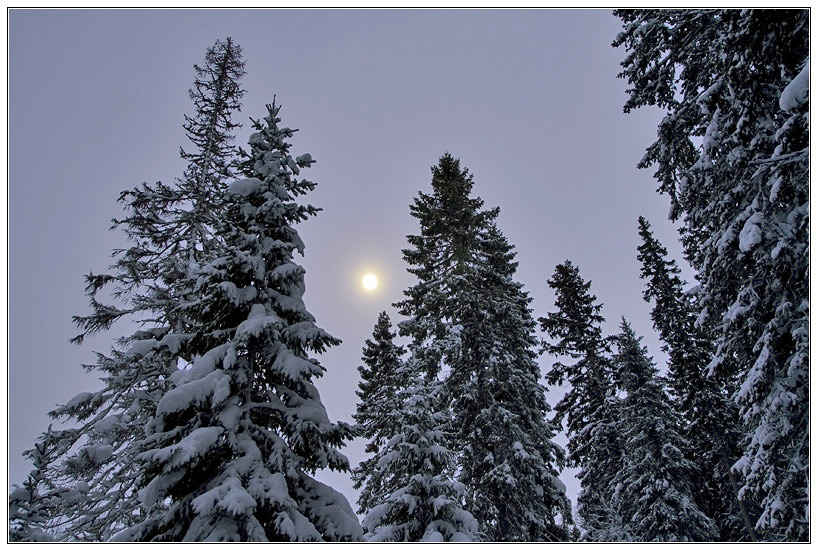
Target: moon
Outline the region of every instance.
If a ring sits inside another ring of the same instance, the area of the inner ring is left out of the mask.
[[[363,276],[362,280],[362,284],[365,289],[369,291],[372,291],[376,289],[378,285],[378,278],[373,273],[368,273]]]

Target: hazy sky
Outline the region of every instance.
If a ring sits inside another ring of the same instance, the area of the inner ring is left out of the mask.
[[[20,484],[30,468],[21,454],[48,425],[47,411],[82,391],[98,389],[96,376],[81,369],[130,329],[121,325],[76,347],[67,341],[77,333],[70,316],[89,313],[83,280],[85,273],[106,271],[112,249],[125,244],[121,233],[108,231],[110,219],[123,213],[116,201],[119,192],[145,181],[171,182],[185,168],[177,152],[184,145],[183,113],[193,113],[188,94],[194,75],[192,67],[215,40],[231,36],[243,47],[247,72],[241,120],[260,117],[276,93],[284,124],[297,129],[292,154],[311,153],[318,163],[304,175],[320,184],[308,200],[325,211],[299,228],[306,245],[306,304],[321,326],[344,342],[320,358],[328,373],[317,383],[332,419],[352,421],[361,351],[381,309],[400,320],[392,305],[413,282],[401,258],[407,235],[419,231],[408,207],[419,190],[430,191],[430,167],[448,150],[474,173],[475,193],[500,210],[499,227],[517,248],[518,277],[532,297],[535,317],[553,310],[553,295],[545,283],[558,263],[571,258],[604,306],[607,332],[616,333],[621,315],[627,317],[657,360],[661,357],[639,281],[637,217],[644,214],[672,253],[681,259],[674,229],[667,220],[668,201],[657,194],[651,172],[634,168],[655,135],[659,111],[622,114],[626,83],[616,77],[624,52],[609,46],[621,27],[608,10],[470,11],[270,11],[115,11],[11,10],[9,20],[9,480]],[[345,474],[325,478],[355,503],[356,494]],[[367,270],[378,274],[382,286],[374,293],[364,293],[359,280]],[[362,459],[363,442],[356,442],[345,451],[354,465]],[[246,144],[248,124],[237,132],[237,143]],[[544,372],[553,360],[541,357]],[[552,391],[551,404],[561,395]]]

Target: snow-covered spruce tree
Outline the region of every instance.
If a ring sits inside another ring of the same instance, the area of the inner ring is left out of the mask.
[[[577,507],[582,538],[588,540],[625,540],[626,536],[620,532],[616,513],[612,508],[612,479],[620,467],[622,450],[617,424],[621,416],[613,380],[607,340],[603,337],[601,325],[605,320],[600,313],[602,306],[590,292],[591,283],[583,280],[577,267],[568,260],[556,267],[548,285],[554,290],[556,311],[538,319],[542,329],[554,341],[542,343],[543,351],[557,358],[547,375],[547,382],[553,385],[568,385],[567,393],[556,406],[555,423],[561,424],[565,421],[568,440],[569,462],[580,469],[578,477],[582,484]]]
[[[48,414],[53,418],[67,420],[72,428],[48,430],[27,454],[40,466],[35,488],[27,496],[48,498],[49,515],[44,528],[57,540],[107,540],[112,534],[136,522],[141,514],[134,488],[136,477],[133,442],[139,440],[171,373],[200,352],[188,345],[189,325],[176,310],[181,297],[178,283],[186,276],[192,259],[207,257],[206,229],[213,224],[214,200],[230,171],[235,153],[229,131],[237,126],[229,122],[243,93],[237,83],[244,73],[240,50],[230,39],[217,43],[207,51],[205,69],[196,67],[195,116],[186,118],[185,130],[195,149],[182,155],[190,163],[183,176],[171,186],[160,183],[139,186],[120,194],[127,215],[113,224],[124,231],[132,246],[113,252],[116,259],[110,273],[87,276],[87,291],[93,314],[74,318],[83,332],[72,341],[81,344],[85,336],[107,330],[119,319],[141,320],[141,328],[118,340],[109,355],[97,354],[96,364],[85,366],[86,370],[100,372],[104,387],[96,392],[81,393]]]
[[[396,390],[395,408],[383,414],[387,426],[395,428],[394,434],[379,448],[369,481],[378,481],[378,492],[369,496],[363,524],[366,531],[365,539],[371,541],[403,541],[408,542],[431,541],[476,541],[479,527],[473,516],[462,507],[466,490],[463,484],[455,480],[455,454],[446,447],[445,433],[449,419],[446,413],[446,393],[441,381],[427,375],[425,367],[419,369],[420,363],[413,357],[409,362],[400,367],[399,372],[406,381],[404,386]]]
[[[735,396],[746,429],[736,470],[745,478],[740,497],[761,507],[754,526],[764,540],[809,540],[809,366],[808,225],[809,209],[808,70],[809,12],[805,10],[642,10],[617,12],[625,27],[613,44],[627,46],[622,75],[631,85],[626,111],[653,104],[668,112],[658,128],[658,140],[650,146],[639,166],[656,165],[661,192],[670,195],[673,219],[681,218],[686,255],[702,285],[700,321],[715,327],[715,352],[707,369],[716,375],[737,368],[741,384]]]
[[[682,421],[665,390],[656,368],[630,326],[623,319],[618,340],[618,351],[614,359],[617,380],[627,394],[621,409],[621,432],[625,446],[621,467],[613,481],[615,506],[625,525],[624,530],[634,541],[674,542],[685,541],[711,541],[717,539],[718,531],[714,522],[699,509],[694,498],[695,468],[684,456],[683,451],[687,445],[681,433]]]
[[[566,530],[570,517],[565,488],[558,478],[558,467],[562,465],[562,452],[552,441],[555,431],[544,421],[550,408],[546,401],[543,387],[539,384],[540,368],[536,361],[535,321],[528,306],[531,299],[513,278],[516,265],[512,248],[493,224],[486,235],[484,264],[475,270],[472,289],[466,289],[461,304],[455,306],[455,315],[462,326],[456,359],[451,363],[447,385],[452,401],[454,427],[461,431],[457,441],[464,444],[459,477],[468,487],[470,509],[482,517],[484,534],[493,540],[568,540]],[[562,526],[555,521],[556,512],[562,513]]]
[[[696,292],[686,293],[679,275],[680,270],[675,261],[667,259],[667,250],[652,234],[647,220],[640,216],[638,223],[642,243],[638,248],[638,260],[642,263],[641,278],[646,280],[644,299],[653,303],[651,315],[655,327],[664,343],[662,348],[668,355],[668,380],[676,398],[676,405],[685,423],[683,434],[689,446],[685,453],[687,458],[696,466],[698,483],[694,488],[695,497],[703,512],[714,520],[720,530],[720,541],[755,540],[755,534],[745,503],[738,499],[739,485],[731,467],[739,456],[738,445],[741,433],[741,426],[736,406],[730,399],[734,386],[732,381],[721,381],[705,372],[714,352],[712,329],[704,324],[696,325],[698,309]]]
[[[337,449],[354,433],[347,424],[330,422],[313,381],[325,371],[309,353],[319,353],[339,341],[317,327],[303,302],[304,270],[293,261],[295,252],[303,253],[305,247],[293,225],[317,213],[317,208],[297,202],[297,197],[312,190],[316,184],[296,176],[314,162],[309,153],[295,158],[288,153],[293,130],[279,126],[279,106],[269,105],[264,122],[254,121],[255,133],[249,138],[252,173],[230,184],[215,232],[220,248],[210,261],[199,266],[187,279],[190,301],[179,304],[179,313],[196,328],[191,342],[208,351],[194,360],[190,369],[176,371],[171,377],[172,387],[158,400],[155,417],[149,422],[138,459],[140,495],[146,514],[144,520],[114,537],[118,540],[191,541],[354,540],[362,537],[361,527],[345,498],[313,477],[318,469],[348,470],[348,461]]]
[[[562,461],[562,450],[552,442],[554,430],[544,422],[549,409],[542,386],[538,383],[540,371],[535,359],[534,322],[528,306],[530,299],[515,279],[514,251],[494,224],[499,209],[484,210],[482,199],[470,197],[473,184],[471,176],[451,154],[445,154],[433,169],[432,194],[419,193],[410,211],[420,222],[420,234],[408,237],[411,247],[403,252],[410,271],[419,282],[405,291],[406,299],[396,305],[407,319],[398,325],[402,334],[412,338],[411,352],[431,378],[440,377],[445,382],[448,399],[442,411],[451,412],[447,448],[458,451],[458,478],[466,487],[466,507],[479,521],[482,539],[497,541],[566,540],[570,515],[565,489],[557,477]]]
[[[399,392],[408,386],[408,372],[402,368],[402,358],[406,349],[394,344],[395,334],[392,330],[390,319],[386,312],[381,312],[373,331],[372,340],[366,340],[362,358],[364,365],[358,368],[361,379],[356,393],[359,399],[354,416],[359,435],[369,440],[364,451],[371,455],[361,462],[353,472],[354,487],[362,489],[358,501],[360,514],[364,514],[375,505],[383,502],[385,498],[385,473],[379,465],[380,458],[385,454],[384,445],[399,431],[393,413],[400,405]]]

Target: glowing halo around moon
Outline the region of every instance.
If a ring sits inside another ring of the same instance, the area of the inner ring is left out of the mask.
[[[379,283],[378,279],[375,274],[371,273],[366,273],[363,277],[361,281],[364,288],[368,291],[372,291],[376,289]]]

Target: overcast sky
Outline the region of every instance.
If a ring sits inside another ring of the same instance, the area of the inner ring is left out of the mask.
[[[304,175],[320,184],[308,200],[325,211],[298,229],[306,245],[306,304],[321,326],[344,342],[320,358],[328,373],[318,384],[331,419],[352,421],[361,351],[381,309],[400,320],[392,305],[413,282],[401,258],[407,235],[419,232],[408,208],[418,191],[430,191],[430,168],[448,150],[474,173],[475,193],[500,210],[499,227],[517,249],[518,277],[532,297],[535,317],[553,310],[554,297],[546,283],[557,264],[571,258],[604,306],[607,332],[616,333],[621,315],[630,320],[656,360],[663,361],[639,281],[637,217],[644,214],[674,256],[682,260],[675,230],[667,220],[668,201],[658,195],[650,172],[635,167],[654,137],[661,113],[649,110],[623,115],[626,83],[616,77],[624,52],[609,46],[621,27],[608,10],[472,11],[211,11],[10,11],[9,22],[9,481],[20,484],[30,468],[21,454],[48,425],[47,411],[82,391],[98,389],[98,380],[81,369],[130,328],[119,326],[78,346],[67,343],[77,333],[70,316],[90,312],[83,291],[85,273],[106,271],[112,249],[125,244],[122,234],[109,231],[110,219],[123,213],[116,201],[119,192],[145,181],[172,182],[185,168],[177,153],[185,143],[182,114],[193,112],[187,92],[207,49],[215,40],[231,36],[243,48],[247,72],[241,121],[266,115],[264,107],[276,94],[284,124],[298,129],[291,153],[311,153],[318,163]],[[357,495],[345,474],[325,478],[354,504]],[[382,284],[375,293],[364,293],[359,280],[367,270],[378,274]],[[363,442],[345,449],[353,465],[362,459]],[[236,133],[239,144],[247,143],[248,124]],[[561,395],[553,390],[548,397],[553,405]],[[541,357],[544,372],[553,360]],[[577,486],[567,477],[570,495]]]

